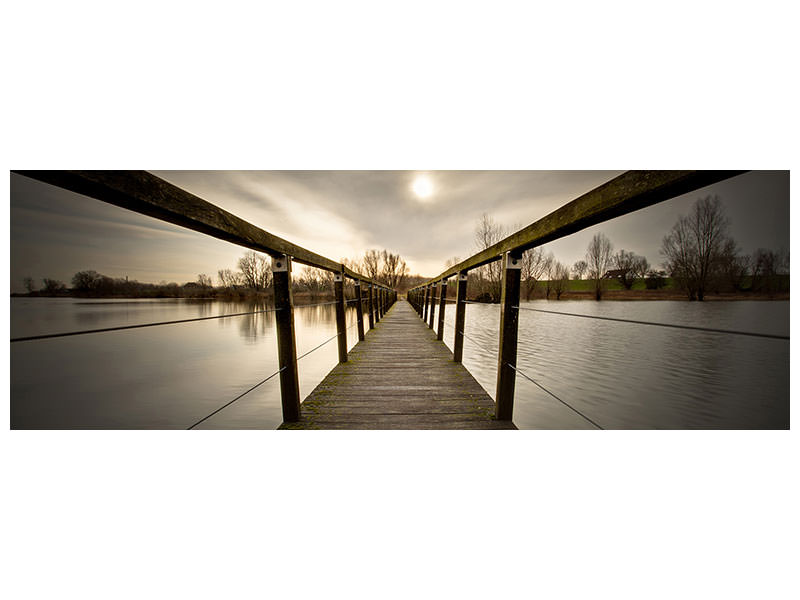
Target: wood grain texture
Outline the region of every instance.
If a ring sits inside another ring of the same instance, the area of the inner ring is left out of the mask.
[[[303,402],[299,421],[280,425],[283,429],[517,429],[511,421],[499,421],[494,418],[494,401],[463,366],[453,361],[451,352],[422,321],[408,302],[402,300],[395,303],[382,320],[349,353],[348,362],[337,365]]]

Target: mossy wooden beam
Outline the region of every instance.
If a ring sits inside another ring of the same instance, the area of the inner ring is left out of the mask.
[[[738,175],[747,171],[628,171],[572,201],[521,230],[454,266],[428,281],[424,285],[443,280],[453,276],[462,271],[468,271],[499,259],[507,252],[521,252],[555,240],[589,227]]]

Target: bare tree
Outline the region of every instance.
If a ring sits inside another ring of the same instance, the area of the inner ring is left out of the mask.
[[[522,258],[521,275],[521,279],[525,292],[526,300],[530,300],[534,294],[538,283],[542,278],[547,268],[546,259],[543,247],[536,247],[523,253]]]
[[[243,284],[247,287],[259,291],[267,290],[271,282],[271,271],[270,262],[266,256],[249,250],[245,255],[238,260],[238,267],[242,276]]]
[[[409,271],[405,261],[399,255],[393,254],[384,249],[381,255],[383,263],[381,273],[383,282],[389,287],[395,289],[401,286]]]
[[[556,299],[559,301],[563,293],[567,288],[569,284],[569,268],[560,262],[556,261],[551,271],[552,285],[553,291],[556,295]]]
[[[502,266],[500,261],[495,261],[474,270],[479,288],[479,295],[486,295],[493,301],[499,301],[500,297]],[[476,227],[474,240],[476,248],[480,251],[485,250],[501,240],[506,236],[505,228],[496,222],[487,214],[483,214]]]
[[[66,292],[66,287],[64,283],[58,280],[45,278],[43,280],[44,286],[42,290],[45,294],[55,294],[62,293]]]
[[[543,257],[543,262],[542,267],[545,280],[545,296],[549,301],[550,293],[554,290],[553,281],[555,274],[555,268],[556,262],[554,254],[550,253]]]
[[[751,289],[755,291],[764,292],[771,295],[776,292],[782,291],[785,285],[785,278],[780,275],[784,274],[785,265],[789,260],[781,252],[760,248],[755,251],[752,261],[752,277]]]
[[[663,239],[661,253],[665,258],[665,265],[673,278],[686,292],[690,300],[703,300],[708,286],[715,273],[719,268],[721,255],[727,241],[728,220],[724,213],[721,201],[718,196],[707,196],[696,201],[691,210],[689,215],[681,216],[667,236]]]
[[[363,265],[366,275],[371,279],[375,281],[379,280],[380,273],[381,255],[380,251],[373,249],[366,251],[363,260]]]
[[[632,286],[637,278],[643,278],[649,269],[649,264],[645,257],[639,256],[630,251],[622,249],[612,256],[612,262],[617,271],[616,277],[626,290],[630,290]]]
[[[241,274],[235,272],[230,269],[222,269],[218,271],[218,278],[221,286],[231,291],[236,290],[237,286],[243,285]]]
[[[197,284],[205,291],[212,287],[213,287],[213,283],[212,278],[205,274],[198,274]]]
[[[460,257],[456,256],[455,256],[446,260],[444,269],[446,270],[460,263],[461,261]]]
[[[25,277],[23,281],[25,287],[28,292],[28,293],[32,293],[34,290],[35,283],[33,278],[29,277]]]
[[[587,262],[584,260],[580,260],[575,262],[572,268],[573,273],[575,279],[580,280],[582,279],[588,268]]]
[[[602,233],[597,233],[591,240],[587,249],[586,258],[588,275],[590,279],[594,280],[595,295],[595,299],[599,301],[605,289],[606,281],[603,277],[607,270],[611,260],[612,245],[609,239]]]
[[[79,292],[86,292],[95,291],[102,276],[94,270],[78,271],[72,278],[73,289]]]
[[[326,285],[326,281],[321,274],[321,270],[310,267],[304,267],[301,271],[297,279],[297,281],[301,287],[307,290],[311,299],[314,300],[325,291]]]

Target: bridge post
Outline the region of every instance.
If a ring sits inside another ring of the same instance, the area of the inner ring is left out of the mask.
[[[380,285],[375,290],[375,319],[376,323],[380,321],[381,314],[380,311]]]
[[[274,293],[274,302],[276,326],[276,335],[278,347],[278,361],[280,372],[280,383],[283,418],[284,422],[297,422],[300,418],[300,407],[299,384],[296,356],[296,345],[293,312],[293,301],[291,287],[291,260],[289,256],[284,255],[280,257],[272,257],[272,266]]]
[[[435,299],[437,286],[435,282],[431,287],[431,292],[429,312],[429,328],[433,329],[434,325],[435,309]]]
[[[444,323],[447,289],[447,280],[443,279],[440,286],[440,293],[439,308],[438,321],[437,340],[442,341],[444,332]]]
[[[368,291],[368,295],[367,299],[368,303],[368,321],[370,330],[374,329],[375,323],[374,319],[373,298],[373,284],[370,282],[367,286]]]
[[[512,421],[515,386],[515,370],[517,357],[517,347],[519,312],[515,307],[519,307],[521,271],[522,260],[520,252],[506,252],[502,260],[502,278],[500,332],[498,352],[497,384],[496,391],[496,420]]]
[[[341,271],[334,274],[334,284],[336,307],[336,320],[338,340],[338,345],[339,363],[347,362],[347,351],[346,324],[343,283],[343,275]]]
[[[359,341],[364,341],[365,337],[363,318],[363,305],[361,286],[361,281],[357,278],[354,283],[355,287],[357,318],[357,328]]]
[[[465,320],[466,298],[468,278],[468,273],[465,271],[459,271],[457,278],[456,309],[454,343],[454,362],[461,363],[463,355],[463,349]]]
[[[429,294],[429,286],[425,285],[424,288],[424,299],[423,301],[421,315],[423,322],[427,321],[428,302]]]

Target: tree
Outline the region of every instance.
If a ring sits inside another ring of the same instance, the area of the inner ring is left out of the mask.
[[[780,276],[788,272],[788,256],[783,250],[776,251],[760,248],[755,251],[752,261],[752,282],[751,287],[754,291],[765,292],[771,295],[778,291],[782,291],[784,287],[785,278]]]
[[[534,293],[537,285],[546,271],[547,265],[543,247],[538,247],[525,251],[522,256],[521,279],[525,293],[526,300],[530,300]]]
[[[242,284],[241,273],[236,273],[230,269],[222,269],[218,271],[218,278],[221,286],[232,291]]]
[[[205,291],[214,286],[211,277],[205,274],[198,274],[197,284]]]
[[[639,256],[630,251],[620,249],[612,258],[612,262],[618,272],[617,278],[626,290],[630,290],[633,284],[637,278],[643,278],[649,269],[649,264],[645,257]]]
[[[42,291],[46,294],[56,294],[66,292],[66,285],[62,282],[58,280],[45,278],[43,279],[44,287]]]
[[[696,201],[688,215],[681,216],[667,235],[663,238],[661,253],[665,258],[665,266],[680,287],[684,289],[690,300],[703,300],[710,282],[720,268],[722,252],[728,242],[728,220],[719,196],[707,196]]]
[[[604,291],[606,281],[603,277],[607,270],[610,264],[612,248],[610,240],[602,233],[598,233],[594,235],[587,248],[586,258],[587,268],[589,278],[594,280],[595,295],[595,299],[599,301]]]
[[[474,270],[478,284],[478,290],[480,297],[485,295],[495,303],[500,300],[502,265],[502,261],[495,261]],[[487,214],[483,214],[475,228],[474,239],[477,250],[482,251],[492,246],[503,239],[506,234],[505,229]]]
[[[242,275],[243,282],[246,287],[259,291],[266,290],[269,286],[271,282],[271,270],[269,262],[266,256],[249,250],[238,262],[238,267]]]
[[[409,271],[405,261],[399,255],[393,254],[384,249],[382,253],[383,266],[381,271],[382,281],[390,288],[395,289],[401,286]]]
[[[374,281],[378,281],[380,273],[381,252],[375,249],[370,249],[365,252],[363,263],[365,274]]]
[[[569,275],[569,270],[567,266],[560,262],[556,261],[552,269],[552,288],[556,295],[556,299],[559,301],[563,293],[568,287]]]
[[[93,270],[78,271],[72,278],[73,289],[77,292],[82,293],[90,292],[95,290],[102,276]]]
[[[34,290],[35,283],[33,278],[29,277],[25,277],[23,281],[25,287],[29,294],[33,292]]]
[[[588,268],[587,262],[584,260],[580,260],[575,262],[572,268],[575,279],[580,280],[582,279]]]

